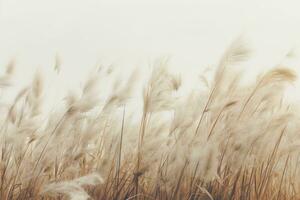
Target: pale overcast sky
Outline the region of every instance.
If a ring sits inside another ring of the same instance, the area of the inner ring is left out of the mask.
[[[150,0],[64,0],[0,0],[0,65],[6,63],[11,57],[17,57],[21,80],[32,74],[35,67],[42,67],[45,71],[52,69],[54,57],[57,52],[62,57],[63,63],[62,75],[66,85],[74,85],[90,69],[98,62],[112,62],[118,65],[137,65],[160,56],[171,56],[174,69],[188,73],[197,71],[201,68],[215,63],[230,41],[242,33],[255,51],[250,70],[260,67],[273,65],[281,61],[283,56],[292,48],[297,48],[300,43],[300,1],[275,0]]]

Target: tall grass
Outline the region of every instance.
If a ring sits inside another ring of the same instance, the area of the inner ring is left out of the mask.
[[[112,69],[101,69],[86,81],[80,92],[69,92],[63,100],[65,106],[49,113],[42,113],[44,92],[42,75],[37,74],[31,85],[21,90],[10,104],[2,106],[0,134],[0,199],[63,199],[82,200],[91,198],[96,199],[215,199],[231,200],[236,199],[260,199],[264,200],[300,199],[299,148],[300,142],[299,127],[300,118],[298,105],[289,103],[283,98],[286,86],[294,82],[297,76],[290,69],[278,66],[259,76],[255,82],[246,85],[241,83],[241,73],[236,71],[233,66],[239,65],[252,54],[239,38],[226,51],[220,60],[214,76],[210,81],[202,75],[201,89],[193,91],[188,95],[181,96],[179,92],[182,83],[180,78],[169,73],[166,68],[167,62],[159,59],[154,65],[153,69],[141,92],[142,108],[137,108],[131,98],[138,75],[135,71],[126,81],[117,79],[111,83],[112,87],[110,94],[104,97],[99,89],[102,83],[107,85]],[[1,88],[7,87],[13,77],[13,63],[7,67],[7,71],[0,79]]]

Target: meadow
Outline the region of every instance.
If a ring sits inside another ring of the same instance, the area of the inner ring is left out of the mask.
[[[211,77],[199,75],[199,87],[183,95],[179,92],[183,81],[178,75],[174,75],[167,70],[168,60],[159,59],[153,63],[151,72],[140,87],[137,80],[140,76],[134,70],[128,77],[121,79],[112,79],[113,69],[108,67],[100,68],[88,78],[79,91],[69,91],[62,100],[63,106],[45,113],[43,109],[46,90],[43,86],[43,76],[37,73],[31,84],[20,90],[11,102],[1,105],[0,130],[0,200],[48,199],[95,200],[119,199],[212,200],[271,200],[300,199],[299,149],[300,145],[300,123],[299,104],[288,101],[285,97],[286,88],[296,81],[296,73],[287,67],[279,65],[261,74],[254,80],[247,84],[242,84],[243,72],[234,68],[251,58],[251,50],[238,38],[225,51]],[[14,77],[14,64],[9,64],[0,78],[0,86],[3,94],[10,89],[10,82]],[[111,83],[111,90],[103,95],[100,86]],[[132,102],[133,94],[137,94],[141,103]]]

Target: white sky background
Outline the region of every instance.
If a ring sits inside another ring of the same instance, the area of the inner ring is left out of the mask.
[[[127,66],[137,66],[146,67],[148,61],[161,56],[171,56],[171,65],[175,71],[182,71],[186,76],[200,72],[203,68],[217,63],[218,59],[230,42],[242,33],[254,51],[253,59],[245,65],[249,73],[278,64],[289,51],[293,48],[297,49],[300,43],[300,1],[252,0],[152,0],[132,0],[128,1],[104,0],[0,0],[0,63],[3,67],[12,58],[16,58],[18,65],[17,74],[18,82],[29,81],[36,68],[40,66],[46,74],[49,88],[55,88],[59,85],[68,88],[80,85],[80,80],[84,80],[88,72],[99,62],[116,64],[123,67],[122,71],[127,71]],[[57,52],[62,58],[62,71],[59,77],[53,77],[53,70],[54,57]],[[300,67],[297,59],[287,63],[295,68]]]

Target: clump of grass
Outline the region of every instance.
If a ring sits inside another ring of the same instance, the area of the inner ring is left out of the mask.
[[[46,98],[41,74],[37,74],[31,84],[20,91],[9,105],[4,105],[0,125],[0,199],[62,199],[83,200],[91,198],[96,199],[202,199],[300,199],[299,148],[300,142],[298,105],[288,103],[283,97],[287,85],[295,81],[296,77],[295,72],[281,66],[276,67],[258,77],[256,82],[246,85],[240,82],[242,74],[233,68],[250,57],[251,52],[239,38],[226,51],[220,60],[214,76],[210,81],[204,76],[200,77],[205,89],[192,91],[184,96],[180,96],[181,78],[168,73],[166,60],[159,60],[154,63],[153,70],[140,93],[142,98],[132,101],[138,73],[134,72],[125,81],[111,77],[113,68],[101,68],[86,81],[80,92],[70,91],[63,100],[65,106],[49,113],[43,113],[43,99]],[[13,62],[8,65],[6,72],[0,79],[0,88],[4,89],[10,85],[14,70]],[[98,88],[111,82],[111,93],[104,96]],[[60,68],[60,62],[56,61],[55,69]],[[139,99],[143,107],[137,108]]]

